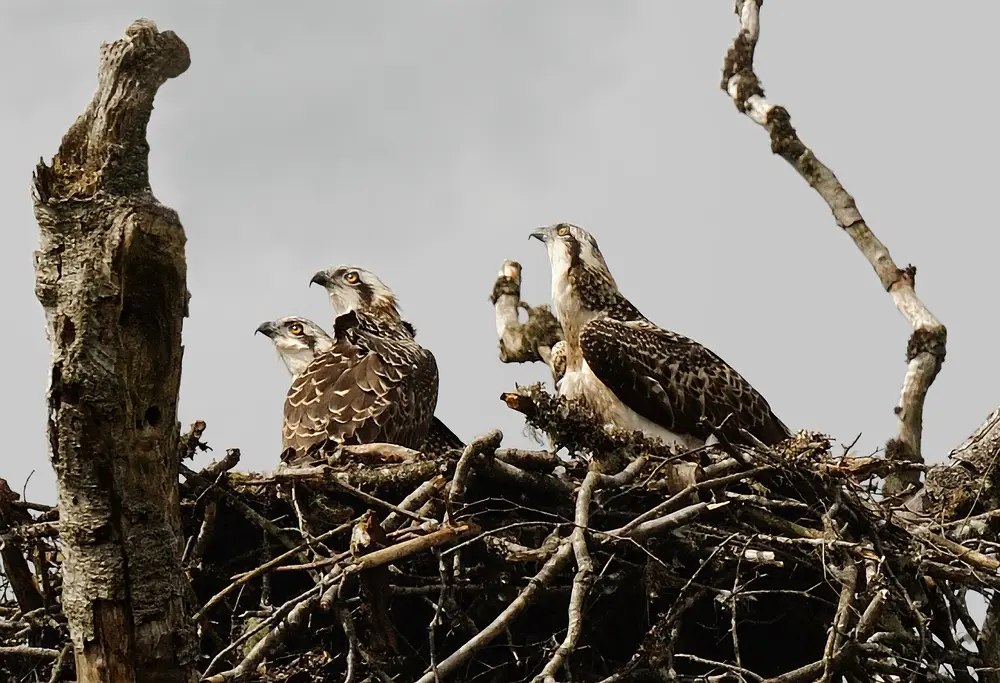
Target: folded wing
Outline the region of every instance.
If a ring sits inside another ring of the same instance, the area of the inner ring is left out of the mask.
[[[428,434],[421,446],[420,450],[426,453],[439,454],[451,450],[461,450],[465,448],[466,444],[439,419],[434,417],[431,423]]]
[[[623,321],[602,317],[585,324],[580,333],[580,345],[584,358],[594,374],[626,405],[637,413],[669,430],[706,439],[712,431],[699,421],[703,417],[713,425],[720,425],[732,414],[722,431],[734,442],[746,441],[739,433],[740,426],[765,443],[774,444],[789,436],[789,430],[773,413],[765,398],[730,366],[710,350],[685,336],[661,329],[646,320]]]
[[[438,371],[433,354],[412,342],[388,340],[355,330],[343,335],[330,350],[318,355],[300,376],[293,381],[285,401],[283,432],[283,450],[294,449],[297,459],[312,453],[327,443],[356,444],[384,442],[416,449],[426,438],[436,405],[438,389]]]

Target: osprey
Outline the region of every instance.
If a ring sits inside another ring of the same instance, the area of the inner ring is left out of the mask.
[[[376,336],[391,339],[412,342],[415,337],[415,328],[409,323],[401,319],[398,302],[393,292],[372,272],[357,266],[341,265],[317,272],[311,279],[310,284],[319,284],[325,288],[336,317],[352,312],[356,314],[359,329]]]
[[[293,380],[302,374],[318,353],[329,351],[334,345],[334,340],[326,332],[311,320],[296,316],[290,316],[271,321],[261,323],[254,332],[262,334],[270,339]]]
[[[565,374],[566,366],[566,344],[565,340],[560,340],[554,344],[550,351],[549,358],[549,363],[555,384],[558,387],[561,380]]]
[[[355,311],[347,310],[334,321],[333,345],[328,349],[318,353],[293,380],[285,400],[282,451],[291,462],[301,461],[320,451],[330,442],[341,444],[390,443],[414,449],[419,448],[427,436],[437,402],[438,374],[435,358],[411,338],[388,338],[372,334],[363,329]],[[356,271],[351,277],[330,286],[356,287],[361,280]],[[305,331],[293,322],[288,331],[294,336]],[[351,301],[351,296],[342,294],[341,299]]]
[[[305,371],[316,355],[330,350],[336,342],[321,327],[311,320],[296,316],[290,316],[276,320],[263,323],[255,330],[271,339],[280,357],[294,380]],[[431,423],[428,435],[419,450],[426,453],[438,453],[455,449],[462,449],[466,445],[445,424],[435,417]]]
[[[555,314],[563,329],[566,344],[564,375],[557,385],[560,395],[583,402],[604,422],[624,430],[637,430],[666,442],[690,448],[703,445],[712,432],[702,419],[721,430],[732,442],[747,442],[739,430],[743,428],[765,444],[774,444],[790,436],[790,431],[774,414],[764,397],[718,355],[690,338],[654,325],[620,292],[594,237],[578,226],[561,223],[530,233],[546,245],[552,273],[552,292]]]

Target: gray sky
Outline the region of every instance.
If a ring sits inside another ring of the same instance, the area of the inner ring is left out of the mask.
[[[525,443],[522,420],[497,399],[515,383],[549,378],[545,367],[500,364],[489,292],[503,258],[523,262],[526,301],[547,301],[550,279],[543,247],[526,237],[535,226],[569,220],[593,231],[625,294],[653,320],[708,344],[757,386],[789,426],[825,431],[846,444],[863,431],[860,449],[874,449],[892,434],[909,328],[854,245],[836,227],[825,205],[784,162],[770,154],[766,133],[738,114],[718,85],[723,57],[738,25],[730,0],[527,1],[509,0],[346,3],[256,4],[137,2],[44,3],[9,0],[0,9],[0,55],[5,105],[0,111],[0,221],[5,231],[0,263],[8,331],[0,339],[8,365],[2,391],[6,456],[1,473],[17,491],[33,469],[29,498],[52,501],[55,489],[46,456],[44,396],[49,358],[42,312],[33,292],[32,251],[39,241],[29,194],[30,173],[40,155],[50,160],[63,134],[93,95],[100,42],[119,38],[130,21],[144,15],[183,37],[193,54],[190,71],[161,88],[149,129],[151,177],[156,197],[179,212],[188,236],[190,317],[186,322],[181,421],[205,420],[216,455],[231,445],[243,449],[243,468],[268,469],[277,462],[281,405],[289,379],[266,339],[252,333],[261,320],[299,313],[329,326],[331,314],[322,289],[307,286],[316,269],[347,262],[369,267],[396,291],[423,344],[435,351],[442,375],[438,415],[464,439],[498,426],[510,444]],[[948,359],[928,398],[924,444],[930,459],[942,458],[998,404],[994,317],[981,307],[994,288],[996,166],[994,35],[1000,8],[994,3],[939,5],[933,12],[901,11],[899,3],[767,2],[756,64],[770,100],[787,106],[802,137],[837,173],[899,265],[918,265],[918,293],[949,328]]]

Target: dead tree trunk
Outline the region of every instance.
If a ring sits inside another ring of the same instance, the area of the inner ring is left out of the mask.
[[[65,552],[63,602],[75,649],[78,681],[194,681],[197,644],[186,603],[189,588],[180,564],[177,403],[182,359],[181,332],[187,309],[185,235],[175,212],[157,202],[149,186],[146,129],[158,87],[187,70],[191,59],[183,41],[170,31],[160,33],[152,22],[140,19],[127,28],[124,38],[101,47],[98,88],[91,103],[67,132],[51,165],[38,164],[33,185],[35,212],[42,236],[36,257],[36,294],[46,313],[47,333],[52,349],[48,431],[53,465],[58,477],[60,530]]]

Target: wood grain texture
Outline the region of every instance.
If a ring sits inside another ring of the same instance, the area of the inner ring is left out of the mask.
[[[97,89],[88,107],[67,132],[51,165],[40,162],[34,175],[33,196],[41,243],[36,255],[36,294],[45,311],[47,334],[52,350],[48,430],[52,462],[58,477],[60,530],[65,549],[63,604],[75,648],[79,681],[193,681],[197,645],[185,602],[189,589],[180,565],[180,514],[178,502],[179,433],[177,406],[182,360],[181,329],[187,310],[185,235],[177,214],[155,200],[149,185],[146,128],[159,86],[186,71],[191,60],[185,43],[171,31],[161,32],[147,19],[129,25],[123,38],[101,47]]]

